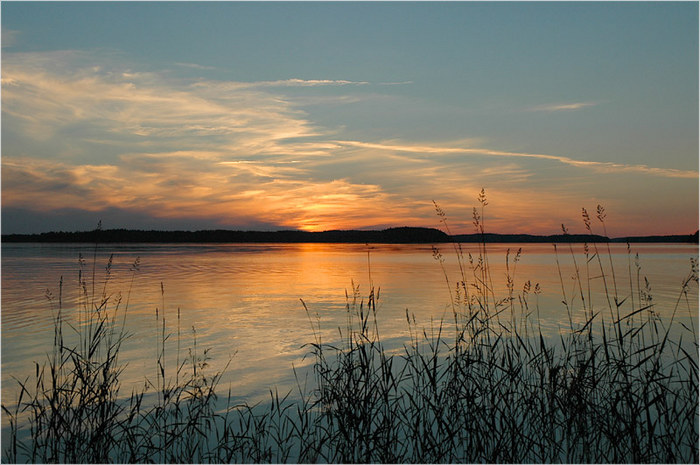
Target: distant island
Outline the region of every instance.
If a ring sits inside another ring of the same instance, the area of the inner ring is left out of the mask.
[[[437,229],[418,227],[396,227],[382,230],[335,230],[319,232],[311,232],[295,230],[265,231],[210,230],[190,231],[167,231],[145,230],[113,229],[76,232],[51,232],[36,234],[12,234],[2,235],[2,243],[26,243],[30,242],[43,243],[384,243],[388,244],[411,243],[448,243],[452,242],[473,243],[484,241],[488,243],[582,243],[587,242],[646,243],[698,243],[698,230],[693,234],[684,235],[640,236],[609,238],[604,236],[587,234],[564,234],[543,236],[524,234],[497,234],[493,233],[449,235]]]

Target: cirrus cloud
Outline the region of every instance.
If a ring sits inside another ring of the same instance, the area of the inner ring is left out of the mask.
[[[564,103],[543,105],[532,107],[527,110],[537,112],[551,112],[570,111],[579,110],[584,108],[593,107],[599,104],[596,102],[576,102],[572,103]]]
[[[358,141],[335,141],[340,145],[367,148],[378,150],[427,154],[465,154],[498,157],[525,158],[549,160],[572,166],[592,169],[599,172],[611,173],[620,172],[632,172],[664,177],[694,179],[698,178],[698,171],[651,167],[643,164],[634,165],[609,162],[589,161],[577,160],[563,156],[544,154],[496,150],[484,148],[445,146],[431,146],[420,144],[371,143]]]

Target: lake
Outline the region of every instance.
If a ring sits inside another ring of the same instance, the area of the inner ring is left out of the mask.
[[[57,306],[60,282],[63,278],[62,305],[66,321],[77,327],[81,316],[75,309],[80,290],[78,276],[82,265],[87,294],[122,296],[121,310],[127,306],[126,329],[131,337],[125,342],[119,359],[128,365],[121,378],[124,395],[155,377],[161,327],[155,314],[165,315],[169,361],[186,356],[196,337],[197,350],[209,349],[209,368],[213,373],[231,362],[219,386],[251,401],[266,399],[271,386],[286,390],[294,387],[293,365],[302,372],[313,360],[305,357],[314,338],[312,325],[320,325],[323,342],[338,340],[338,329],[346,324],[346,292],[352,300],[353,286],[365,301],[372,283],[380,290],[377,310],[380,335],[388,347],[398,351],[408,338],[407,312],[415,317],[418,327],[436,327],[440,319],[451,320],[451,290],[461,278],[457,258],[451,244],[440,244],[444,265],[435,258],[431,245],[285,244],[115,244],[96,246],[87,244],[2,244],[2,403],[12,403],[18,391],[13,378],[23,379],[34,372],[33,361],[45,362],[53,341],[53,319]],[[507,297],[506,255],[516,296],[522,294],[523,286],[530,280],[529,308],[538,308],[541,330],[551,337],[569,326],[569,317],[562,301],[562,284],[568,300],[579,293],[569,244],[558,244],[557,253],[551,244],[489,244],[487,249],[495,297]],[[625,244],[611,244],[609,256],[606,244],[597,244],[611,296],[614,291],[609,266],[612,257],[619,300],[639,298],[637,283],[648,279],[656,312],[667,319],[677,302],[683,281],[690,271],[690,258],[699,256],[697,244],[633,244],[630,252]],[[594,308],[608,312],[597,256],[588,263]],[[674,319],[690,326],[697,326],[698,288],[694,284]],[[583,244],[570,245],[582,276],[586,261]],[[465,266],[469,267],[468,253],[478,256],[478,244],[464,244]],[[582,322],[586,316],[576,301],[572,303],[572,319]],[[114,256],[106,285],[106,268],[110,255]],[[518,248],[523,251],[516,265],[513,260]],[[130,271],[138,256],[138,272]],[[537,282],[542,293],[533,293]],[[53,303],[47,297],[47,290],[53,295]],[[182,355],[176,357],[178,344]]]

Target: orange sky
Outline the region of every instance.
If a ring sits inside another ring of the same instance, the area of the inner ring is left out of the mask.
[[[473,233],[472,210],[481,187],[489,197],[486,218],[487,231],[503,233],[557,234],[564,222],[572,232],[584,232],[580,210],[606,206],[610,235],[688,234],[698,229],[698,153],[697,22],[686,19],[698,5],[589,5],[573,10],[565,5],[405,5],[399,17],[391,5],[276,5],[220,4],[206,9],[182,3],[166,11],[156,4],[70,6],[60,9],[43,4],[3,4],[2,105],[2,233],[92,228],[101,219],[106,228],[175,229],[377,229],[402,225],[438,227],[433,200],[446,211],[453,233]],[[168,26],[153,37],[132,18],[138,17]],[[209,24],[206,38],[187,25],[196,20]],[[289,24],[287,8],[300,12],[298,25]],[[88,30],[76,17],[91,19],[101,27]],[[502,35],[479,41],[489,31],[502,31]],[[603,16],[615,21],[617,30],[610,30]],[[504,31],[516,33],[517,41],[508,40]],[[659,31],[658,38],[638,31]]]

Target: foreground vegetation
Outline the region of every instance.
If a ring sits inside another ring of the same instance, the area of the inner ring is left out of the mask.
[[[269,403],[258,405],[234,404],[232,393],[218,398],[220,373],[208,374],[206,351],[198,350],[195,337],[186,356],[180,356],[181,326],[171,334],[162,315],[156,315],[160,326],[158,373],[144,390],[125,395],[118,380],[125,365],[119,360],[129,299],[108,294],[111,260],[102,283],[96,291],[94,272],[90,281],[81,260],[81,296],[77,322],[67,330],[61,295],[48,297],[55,304],[54,349],[45,365],[36,364],[34,376],[20,381],[20,397],[13,406],[3,405],[4,419],[10,426],[10,442],[4,446],[4,461],[83,463],[110,462],[367,462],[379,463],[436,462],[698,462],[698,340],[693,319],[698,307],[688,294],[698,282],[698,267],[695,259],[668,318],[661,318],[630,254],[628,272],[616,276],[610,252],[603,244],[586,245],[578,261],[572,246],[565,246],[574,263],[573,293],[562,278],[562,303],[568,315],[569,327],[555,338],[541,333],[538,302],[539,286],[528,281],[518,290],[514,284],[520,250],[506,256],[506,284],[501,297],[493,284],[486,243],[480,244],[478,254],[465,254],[459,245],[453,245],[461,272],[455,281],[444,275],[451,294],[452,317],[423,330],[407,311],[410,339],[399,353],[385,349],[377,325],[378,290],[372,289],[364,300],[355,286],[347,297],[347,323],[337,341],[323,342],[317,320],[309,313],[314,340],[307,346],[314,361],[310,385],[299,375],[297,392],[281,394],[271,389]],[[477,232],[484,233],[483,211],[486,201],[483,191],[473,217]],[[177,337],[176,364],[166,363],[166,341]],[[598,309],[590,297],[600,286],[607,302]],[[592,235],[591,217],[583,210],[584,223]],[[604,229],[605,212],[599,207],[597,217]],[[434,248],[434,257],[443,266],[443,253]],[[444,227],[450,232],[444,213],[436,207]],[[681,312],[690,316],[690,324],[679,323]],[[74,338],[64,337],[64,331],[75,332]],[[131,270],[138,271],[138,259]]]

